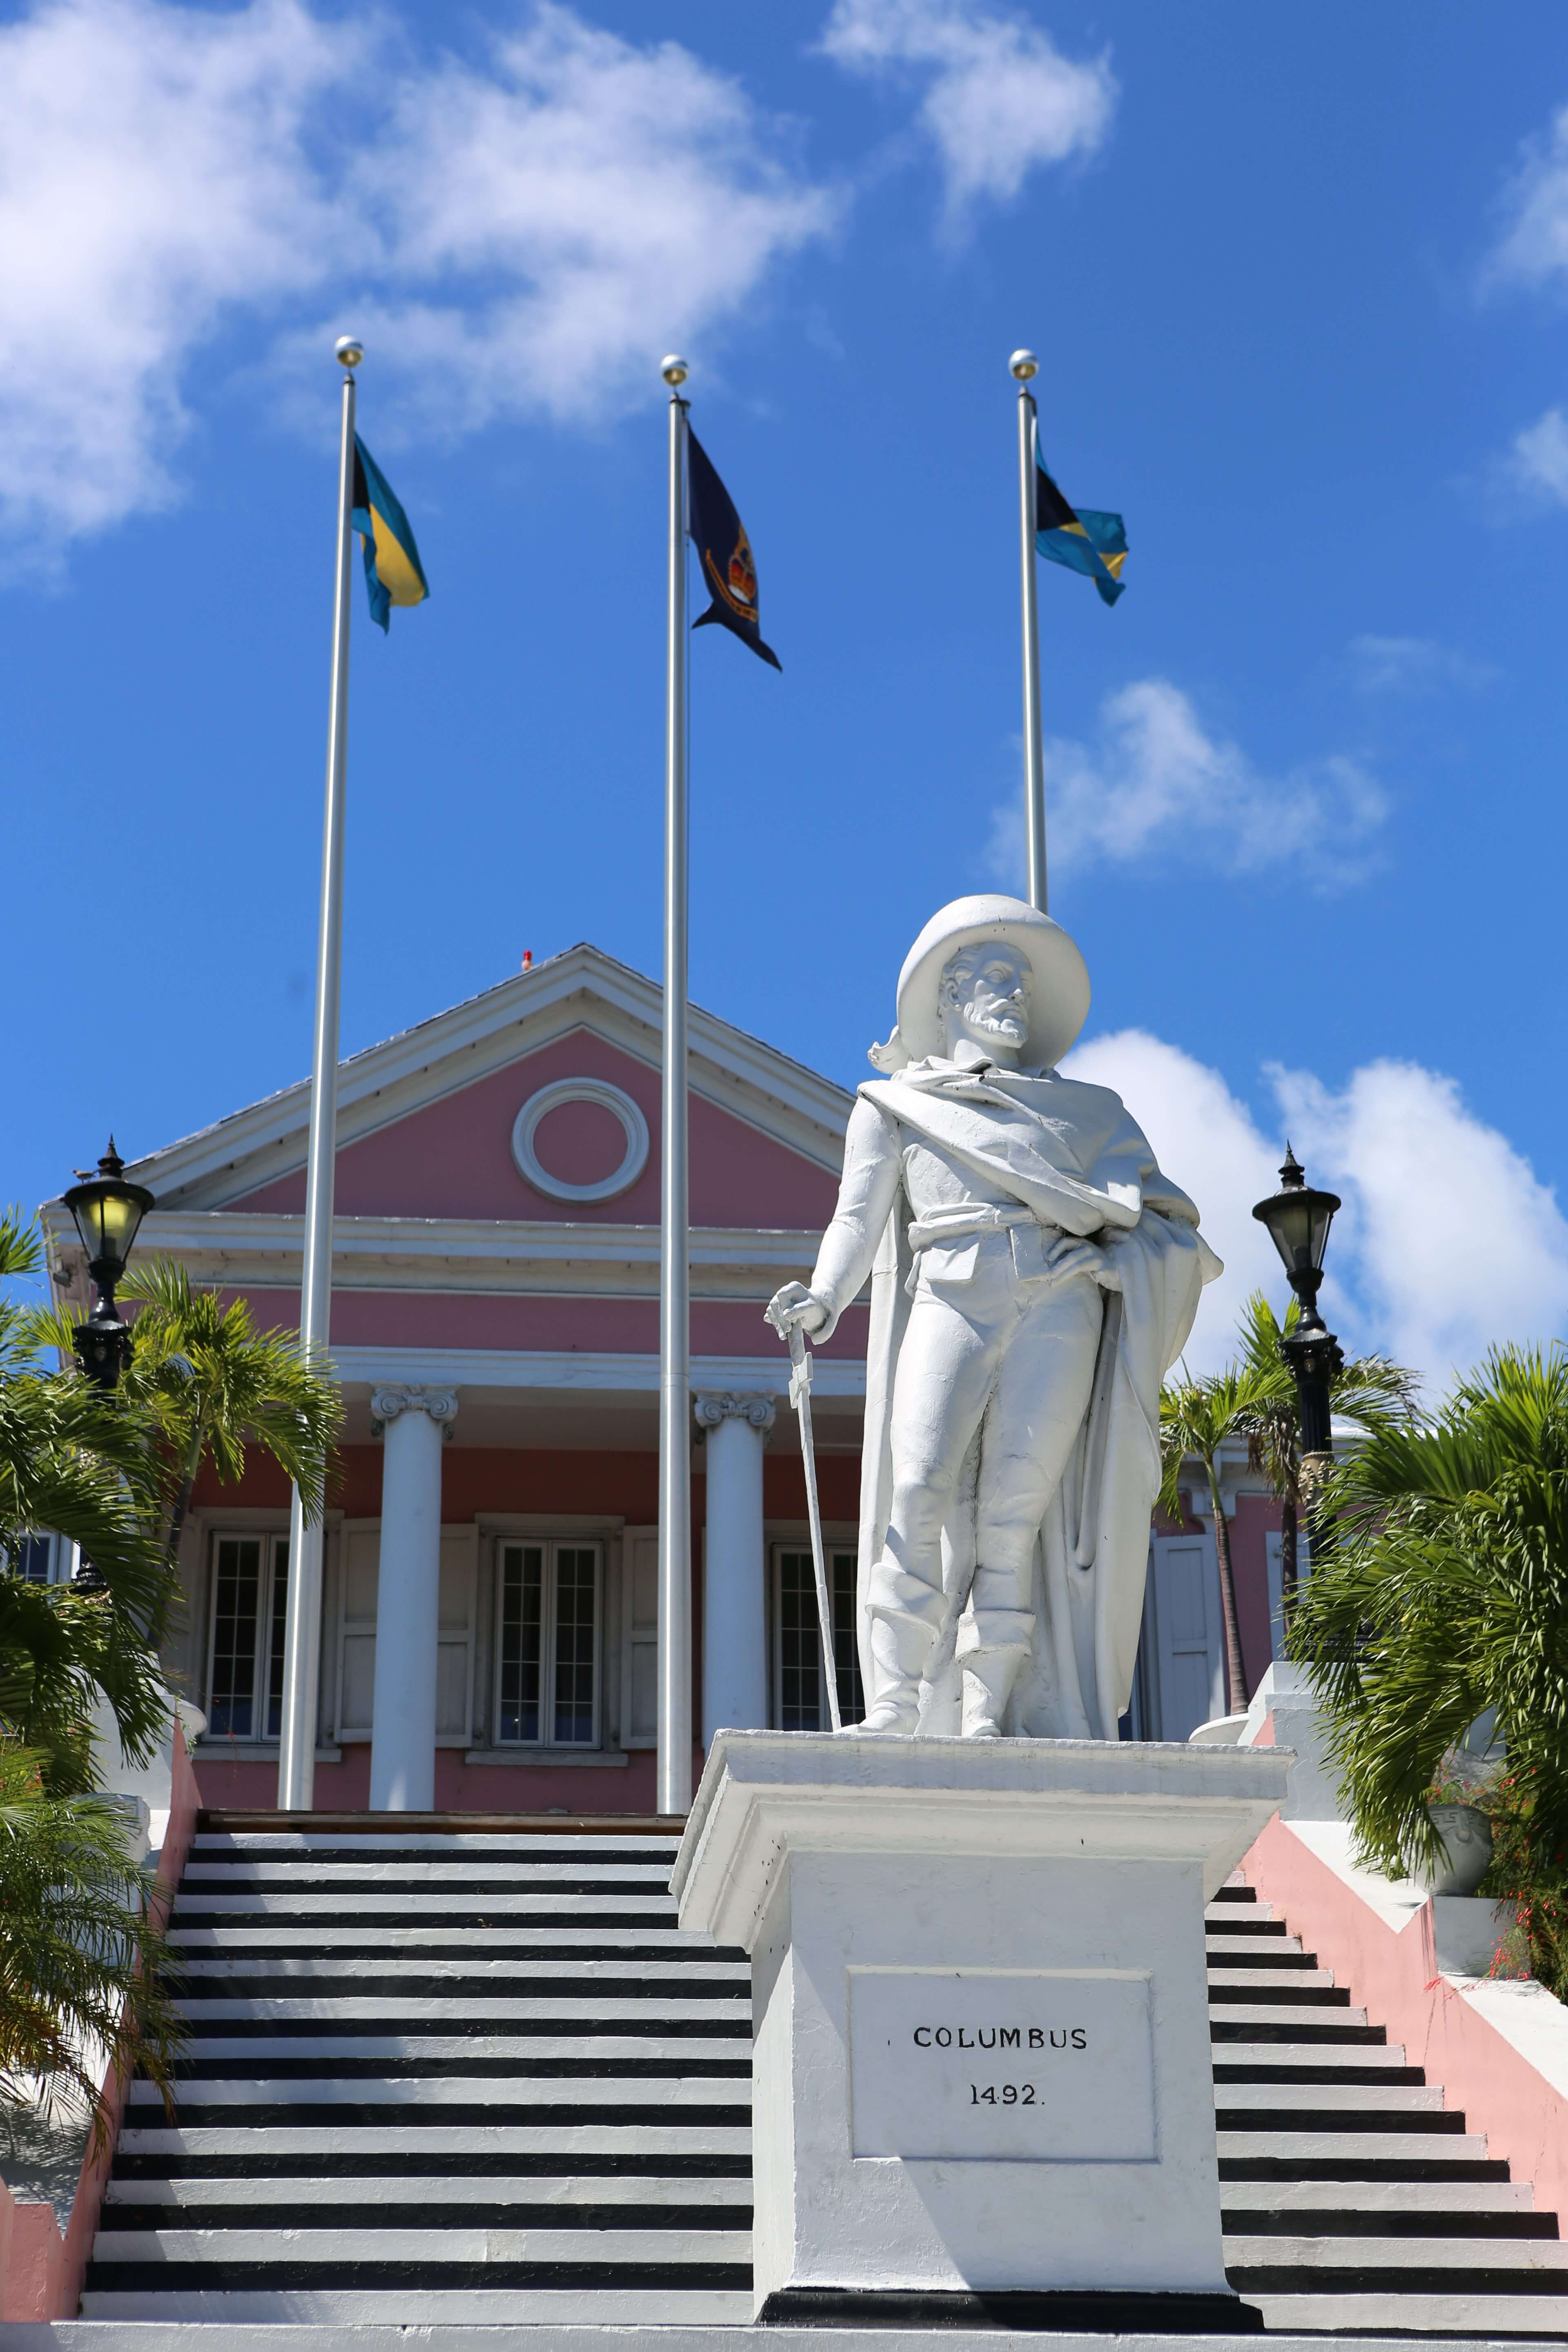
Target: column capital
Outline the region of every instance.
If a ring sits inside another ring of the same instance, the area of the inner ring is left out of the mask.
[[[694,1413],[699,1427],[704,1430],[714,1428],[728,1419],[742,1420],[761,1434],[772,1431],[776,1412],[776,1399],[763,1392],[699,1392],[694,1399]]]
[[[444,1437],[449,1440],[458,1407],[458,1392],[454,1389],[394,1384],[379,1384],[371,1391],[372,1436],[381,1436],[387,1423],[407,1412],[423,1412],[442,1429]]]

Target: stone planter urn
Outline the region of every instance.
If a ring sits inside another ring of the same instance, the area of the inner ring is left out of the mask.
[[[1427,1895],[1445,1896],[1468,1896],[1474,1895],[1490,1863],[1494,1847],[1488,1818],[1476,1807],[1461,1804],[1437,1804],[1428,1808],[1430,1819],[1441,1840],[1445,1857],[1444,1865],[1419,1864],[1411,1874]]]

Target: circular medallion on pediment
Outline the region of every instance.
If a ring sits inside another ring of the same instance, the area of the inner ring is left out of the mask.
[[[584,1077],[559,1080],[540,1089],[524,1103],[514,1122],[511,1141],[514,1162],[528,1184],[552,1201],[590,1202],[611,1199],[628,1189],[642,1172],[649,1155],[649,1135],[647,1121],[637,1104],[625,1091],[603,1080]],[[619,1128],[620,1156],[616,1165],[616,1124]],[[573,1119],[566,1115],[575,1110],[592,1115]],[[591,1172],[608,1162],[605,1173]]]

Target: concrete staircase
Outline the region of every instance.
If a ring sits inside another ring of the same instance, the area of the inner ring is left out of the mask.
[[[1518,2336],[1568,2333],[1568,2247],[1559,2242],[1557,2216],[1534,2210],[1531,2186],[1510,2179],[1507,2163],[1489,2159],[1486,2143],[1387,2037],[1249,1887],[1233,1883],[1206,1913],[1219,2163],[1227,2275],[1245,2299],[1261,2309],[1269,2331]]]
[[[149,2084],[132,2085],[82,2304],[98,2321],[374,2324],[745,2323],[751,2315],[750,1975],[745,1957],[678,1932],[667,1883],[676,1842],[662,1824],[362,1827],[315,1822],[307,1834],[229,1822],[198,1832],[173,1916],[192,2038],[173,2126]],[[1274,2333],[1516,2336],[1568,2333],[1568,2246],[1507,2168],[1248,1887],[1233,1883],[1206,1914],[1218,2148],[1228,2275]]]
[[[149,2321],[374,2322],[740,2321],[751,2317],[751,1978],[745,1956],[679,1933],[668,1885],[676,1841],[669,1833],[406,1830],[385,1834],[314,1826],[305,1834],[219,1828],[198,1832],[172,1916],[192,2038],[172,2126],[151,2084],[133,2084],[82,2301],[83,2317]]]

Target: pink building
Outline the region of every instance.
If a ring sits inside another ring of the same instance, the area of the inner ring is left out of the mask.
[[[363,1809],[407,1727],[374,1721],[377,1647],[393,1643],[435,1692],[434,1805],[440,1810],[650,1813],[654,1810],[658,1291],[659,989],[584,944],[346,1062],[341,1073],[331,1346],[347,1407],[342,1462],[327,1524],[315,1803],[322,1810]],[[850,1095],[774,1049],[693,1007],[690,1068],[695,1682],[702,1737],[722,1723],[815,1728],[825,1715],[800,1453],[787,1402],[787,1360],[762,1315],[782,1281],[807,1277],[836,1189]],[[204,1801],[218,1807],[275,1804],[289,1509],[286,1485],[258,1461],[239,1488],[198,1486],[180,1555],[185,1609],[165,1658],[171,1679],[209,1718],[195,1756]],[[262,1325],[298,1324],[309,1088],[301,1084],[141,1160],[129,1172],[158,1196],[137,1247],[180,1257],[195,1279],[248,1297]],[[1132,1730],[1171,1739],[1224,1708],[1212,1528],[1156,1531]],[[851,1624],[867,1311],[849,1311],[818,1361],[815,1392],[822,1504],[834,1577],[840,1697],[847,1720],[859,1713]],[[1238,1461],[1226,1465],[1249,1686],[1268,1661],[1278,1602],[1278,1511]],[[46,1210],[60,1297],[83,1306],[87,1276],[70,1219],[58,1202]],[[438,1579],[438,1636],[429,1655],[428,1578]],[[384,1529],[384,1483],[399,1499]]]

